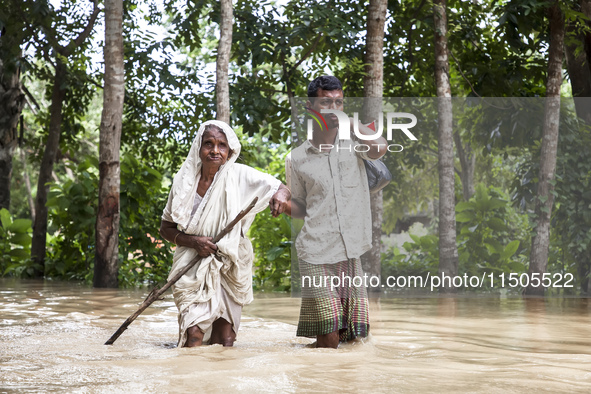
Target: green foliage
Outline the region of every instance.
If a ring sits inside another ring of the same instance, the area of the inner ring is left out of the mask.
[[[523,239],[527,239],[527,217],[517,214],[499,190],[478,183],[475,195],[467,202],[461,202],[456,205],[457,237],[459,261],[459,272],[466,273],[471,276],[490,272],[521,273],[526,271],[527,267],[524,260],[514,255],[520,250],[525,251],[524,245],[521,245]]]
[[[119,272],[119,281],[122,286],[132,286],[165,281],[172,261],[172,252],[168,246],[157,240],[160,223],[161,210],[166,201],[167,192],[162,186],[162,175],[146,163],[138,161],[132,151],[122,155],[121,171],[119,249],[121,265]],[[53,186],[47,206],[50,210],[51,230],[56,232],[49,240],[48,257],[46,264],[46,276],[92,282],[95,252],[95,229],[98,188],[98,161],[94,158],[88,158],[75,168],[77,178]]]
[[[266,210],[258,214],[249,230],[248,235],[252,242],[255,255],[253,281],[254,288],[258,290],[290,291],[292,231],[292,220],[284,214],[274,219],[267,208]],[[259,134],[249,138],[243,145],[241,160],[246,163],[279,179],[284,182],[285,176],[284,158],[289,146],[285,143],[271,144]],[[261,149],[261,146],[269,146],[269,149]]]
[[[13,219],[8,210],[3,207],[0,211],[0,257],[0,276],[6,275],[20,277],[26,277],[34,274],[35,267],[30,258],[30,250],[32,239],[31,235],[32,231],[32,222],[28,219]]]
[[[591,142],[591,127],[573,116],[572,100],[563,99],[561,116],[555,179],[552,183],[553,187],[554,205],[552,210],[549,257],[547,270],[551,273],[572,273],[577,279],[581,291],[588,293],[591,289],[590,285],[591,275],[591,192],[589,192],[591,184],[591,159],[587,148]],[[513,199],[515,204],[530,215],[532,222],[535,218],[534,207],[538,180],[540,144],[538,140],[538,148],[530,155],[524,156],[516,169],[513,185]]]
[[[75,179],[69,179],[61,184],[53,184],[49,194],[47,205],[49,212],[49,233],[53,233],[53,237],[48,238],[48,252],[45,271],[46,276],[67,279],[85,280],[90,283],[92,279],[94,258],[95,226],[98,201],[98,159],[89,156],[77,166],[71,169],[75,172]]]
[[[527,242],[521,241],[527,238],[527,216],[518,214],[500,191],[493,187],[477,184],[475,194],[468,202],[459,202],[456,206],[457,238],[459,261],[459,275],[480,275],[484,273],[521,273],[527,270],[526,263],[528,255]],[[382,275],[384,279],[388,276],[417,275],[425,278],[428,272],[435,276],[438,272],[439,256],[438,236],[429,234],[421,237],[411,234],[412,242],[406,242],[403,246],[404,252],[397,248],[391,248],[382,255]]]
[[[544,95],[549,37],[546,10],[548,2],[539,0],[515,0],[472,2],[448,1],[450,76],[454,96],[505,96],[507,100],[488,107],[466,103],[460,115],[454,106],[454,125],[464,145],[470,144],[477,157],[475,182],[485,182],[471,200],[457,205],[458,248],[461,272],[476,273],[484,270],[522,272],[529,255],[530,222],[507,203],[510,183],[515,184],[514,203],[523,212],[531,210],[537,181],[542,117],[514,97]],[[127,286],[164,280],[173,257],[170,248],[155,241],[171,175],[178,169],[201,122],[215,117],[215,76],[209,64],[215,61],[219,18],[218,2],[174,0],[160,6],[156,2],[124,1],[124,37],[126,89],[122,141],[125,150],[121,164],[120,283]],[[308,81],[321,73],[334,73],[344,82],[346,97],[362,96],[367,4],[362,2],[321,3],[311,0],[291,0],[285,3],[241,0],[234,3],[235,20],[230,69],[232,123],[249,138],[240,159],[244,163],[261,169],[283,180],[283,158],[291,140],[289,98],[305,96]],[[58,179],[50,188],[47,276],[91,281],[93,269],[98,176],[96,158],[99,105],[91,102],[102,77],[92,62],[93,41],[89,40],[65,61],[67,68],[61,142],[54,169]],[[13,168],[16,172],[29,165],[31,178],[35,180],[34,167],[39,165],[47,135],[55,59],[49,37],[54,36],[63,46],[79,35],[88,19],[89,3],[72,0],[59,2],[6,0],[0,20],[0,28],[6,28],[0,47],[0,59],[9,70],[20,68],[25,84],[41,104],[37,115],[25,114],[25,141],[29,162]],[[551,239],[549,271],[578,273],[581,281],[588,280],[591,269],[591,196],[588,192],[591,170],[587,148],[591,143],[588,130],[577,129],[567,111],[562,115]],[[432,3],[421,0],[389,1],[384,44],[384,97],[435,96]],[[384,192],[384,231],[391,232],[399,218],[413,211],[428,211],[437,197],[437,155],[436,120],[419,119],[422,129],[419,143],[407,146],[403,155],[388,155],[385,159],[395,178]],[[288,289],[291,229],[287,217],[274,219],[266,212],[258,214],[249,232],[256,250],[255,287],[261,289]],[[438,243],[435,235],[426,235],[384,254],[384,274],[395,275],[436,273],[438,262]],[[13,231],[3,212],[1,273],[26,277],[31,269],[25,256],[27,234]],[[566,16],[582,32],[589,27],[575,2],[561,4]],[[22,181],[10,212],[15,218],[27,215]],[[419,103],[412,113],[434,113],[434,109]],[[152,26],[165,26],[166,34],[155,34]]]
[[[145,161],[139,162],[131,151],[126,153],[121,164],[121,192],[120,196],[121,212],[121,221],[119,233],[119,249],[121,265],[119,271],[119,283],[123,286],[136,286],[149,283],[165,282],[172,263],[172,252],[170,246],[159,239],[160,220],[163,208],[166,204],[168,192],[162,185],[163,176]]]
[[[292,0],[280,8],[270,2],[238,1],[234,8],[235,24],[233,35],[232,54],[235,71],[230,87],[233,121],[242,125],[244,132],[251,136],[262,133],[274,142],[285,141],[290,138],[289,125],[291,113],[289,99],[306,96],[308,82],[329,68],[336,75],[342,78],[348,95],[359,93],[354,85],[359,82],[361,74],[349,75],[353,68],[348,66],[358,63],[363,54],[364,48],[358,36],[365,28],[365,17],[367,9],[362,3],[350,2],[338,2],[327,8],[325,4],[310,0]],[[356,72],[362,67],[355,67]]]
[[[403,245],[404,252],[396,247],[391,248],[381,255],[382,278],[384,282],[388,276],[419,276],[426,278],[427,274],[436,275],[438,270],[439,256],[438,238],[433,235],[426,235],[421,237],[411,234],[412,242],[405,242]]]
[[[257,215],[250,229],[248,235],[252,242],[255,255],[255,270],[253,278],[253,286],[256,290],[289,291],[291,286],[290,280],[291,258],[291,219],[284,214],[277,218],[273,218],[267,209]]]

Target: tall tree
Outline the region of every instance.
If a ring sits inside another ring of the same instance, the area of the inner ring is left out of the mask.
[[[583,97],[591,97],[591,33],[587,31],[591,28],[591,0],[580,0],[580,11],[585,15],[588,20],[583,22],[579,25],[573,22],[569,22],[566,28],[566,32],[568,40],[565,37],[565,48],[566,64],[571,84],[573,97],[575,97],[575,104],[577,115],[591,125],[591,112],[589,109],[590,99],[585,100],[577,99]],[[580,27],[587,27],[585,29]]]
[[[365,122],[377,121],[382,115],[383,77],[383,53],[384,29],[388,4],[387,0],[370,0],[367,19],[367,25],[365,63],[365,74],[363,82],[364,94],[364,107],[362,112]],[[372,249],[362,256],[361,260],[365,272],[377,277],[381,276],[381,239],[382,231],[383,199],[382,190],[371,195],[372,227]]]
[[[12,161],[14,150],[17,144],[18,138],[18,127],[19,121],[25,102],[25,96],[22,90],[20,81],[18,68],[11,67],[7,64],[6,68],[1,58],[0,60],[0,208],[10,209],[10,187],[12,171]],[[4,38],[6,33],[4,28],[1,36]],[[0,45],[4,45],[7,42],[3,39]]]
[[[123,5],[122,0],[105,0],[105,32],[104,59],[105,65],[103,99],[103,108],[100,127],[99,170],[99,203],[96,224],[96,244],[95,267],[93,282],[95,287],[118,287],[118,237],[120,217],[120,144],[121,138],[124,89],[123,17]]]
[[[230,124],[230,109],[229,86],[228,78],[230,55],[232,41],[233,9],[231,0],[220,0],[221,7],[220,24],[220,37],[218,45],[216,64],[216,119]]]
[[[548,14],[550,25],[550,45],[548,55],[548,76],[546,86],[546,96],[544,121],[537,190],[535,235],[533,236],[530,257],[529,274],[531,279],[534,273],[542,276],[546,271],[550,239],[550,221],[554,199],[553,186],[556,168],[559,131],[560,111],[560,89],[562,82],[562,71],[565,25],[565,20],[558,0],[555,0],[548,10]],[[531,280],[525,291],[526,295],[543,296],[545,289],[540,282],[534,287]]]
[[[20,72],[21,48],[26,34],[30,33],[21,18],[13,17],[17,10],[18,5],[12,2],[7,2],[2,6],[4,15],[0,17],[0,151],[0,208],[10,209],[10,187],[12,171],[12,160],[18,137],[17,127],[25,102],[25,98],[20,79]]]
[[[446,0],[435,0],[433,9],[435,38],[435,79],[438,101],[438,147],[439,191],[439,271],[440,275],[453,276],[457,275],[458,269],[458,255],[456,241],[455,196],[454,190],[455,186],[453,142],[453,133],[452,126],[453,122],[447,39],[447,13]],[[455,289],[451,284],[443,281],[442,292],[451,292]]]
[[[240,70],[236,73],[231,87],[233,100],[233,114],[235,121],[243,126],[243,131],[252,135],[256,133],[267,134],[272,141],[287,140],[290,136],[294,147],[301,141],[297,134],[296,122],[291,122],[292,128],[289,133],[286,129],[289,119],[298,120],[298,106],[292,98],[305,98],[309,82],[318,76],[327,73],[327,68],[343,82],[347,97],[362,96],[361,86],[363,70],[361,59],[363,55],[363,44],[356,38],[366,30],[366,17],[367,7],[361,2],[340,2],[330,9],[330,17],[326,16],[326,5],[313,0],[293,0],[286,3],[284,8],[276,7],[267,0],[258,2],[238,2],[234,7],[236,27],[234,33],[232,60]],[[347,75],[353,71],[354,77]]]
[[[98,0],[94,0],[93,5],[93,10],[85,27],[76,38],[72,40],[66,45],[60,45],[57,33],[46,25],[43,30],[53,52],[54,62],[54,73],[51,97],[50,115],[47,140],[40,167],[35,205],[36,214],[33,229],[31,252],[31,257],[36,267],[35,276],[42,276],[44,272],[44,264],[46,252],[47,220],[48,210],[46,204],[49,190],[49,186],[59,145],[63,115],[62,112],[66,95],[68,70],[65,62],[84,42],[90,34],[100,10],[98,6]]]

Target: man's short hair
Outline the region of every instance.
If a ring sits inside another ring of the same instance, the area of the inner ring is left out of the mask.
[[[307,93],[309,98],[316,97],[318,96],[318,89],[330,91],[337,90],[342,90],[342,84],[339,79],[333,76],[324,75],[319,77],[315,79],[309,84]]]

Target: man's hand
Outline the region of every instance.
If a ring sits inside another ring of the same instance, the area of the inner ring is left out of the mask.
[[[274,194],[269,203],[271,213],[273,217],[277,217],[286,210],[288,202],[291,197],[291,193],[285,185],[281,184],[277,192]]]

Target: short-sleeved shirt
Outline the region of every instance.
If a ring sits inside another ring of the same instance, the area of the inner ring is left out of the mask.
[[[292,151],[286,158],[286,179],[294,200],[306,208],[306,213],[303,226],[297,237],[295,244],[299,259],[311,264],[331,264],[353,258],[357,258],[371,248],[371,217],[368,181],[363,159],[371,159],[364,153],[355,151],[358,142],[353,140],[339,140],[330,151],[318,149],[308,141]]]

